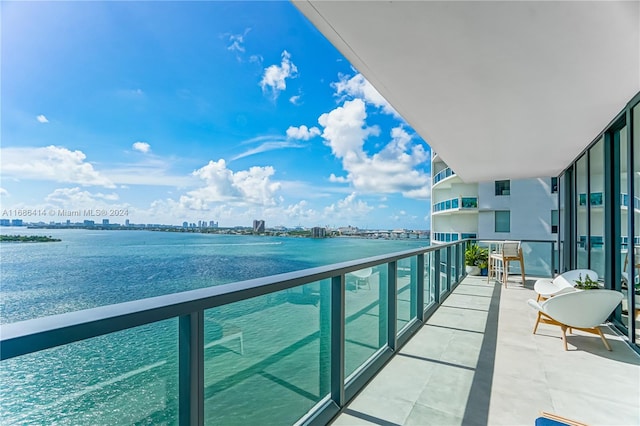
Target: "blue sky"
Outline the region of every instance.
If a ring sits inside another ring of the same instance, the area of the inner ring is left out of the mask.
[[[220,226],[251,226],[253,219],[264,219],[267,226],[356,226],[364,228],[429,229],[430,148],[379,94],[321,34],[288,2],[2,2],[1,208],[5,219],[15,208],[49,212],[26,220],[66,221],[59,210],[126,209],[131,223],[175,223],[216,220]],[[123,223],[125,218],[110,217],[111,221]]]

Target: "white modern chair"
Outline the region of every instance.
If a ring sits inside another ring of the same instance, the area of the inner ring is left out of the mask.
[[[598,273],[589,269],[576,269],[574,270],[567,271],[551,279],[540,279],[535,282],[534,286],[534,290],[537,294],[537,301],[545,300],[553,296],[573,291],[575,290],[576,280],[585,279],[587,275],[594,281],[598,281]]]
[[[538,311],[538,317],[533,331],[535,335],[540,322],[559,326],[562,331],[562,338],[565,351],[567,349],[566,329],[575,329],[599,335],[607,349],[611,352],[611,348],[606,340],[599,327],[608,317],[622,300],[622,293],[611,290],[600,289],[596,290],[575,291],[558,295],[550,298],[540,304],[532,299],[528,300],[527,304]]]
[[[365,287],[369,290],[371,289],[369,280],[374,270],[370,267],[362,269],[349,273],[355,277],[355,291],[361,288],[365,288]]]

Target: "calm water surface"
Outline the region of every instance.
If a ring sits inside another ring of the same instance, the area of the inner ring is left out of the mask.
[[[37,230],[2,228],[2,234],[50,235],[63,241],[54,243],[3,243],[0,247],[1,267],[1,324],[286,272],[415,248],[429,244],[424,240],[372,240],[348,238],[319,239],[132,231]],[[0,364],[0,424],[67,424],[72,425],[177,424],[177,319],[161,322],[13,359]],[[291,424],[324,396],[325,369],[321,366],[327,355],[318,338],[322,322],[317,298],[306,302],[303,296],[321,284],[294,292],[283,292],[205,311],[205,341],[212,344],[205,352],[205,406],[206,424]],[[347,364],[351,371],[375,351],[378,344],[377,291],[359,291],[347,293],[348,333]],[[241,331],[244,348],[240,350],[240,334],[223,344],[216,344],[221,327],[232,334]]]

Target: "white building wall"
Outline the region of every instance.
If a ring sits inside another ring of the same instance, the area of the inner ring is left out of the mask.
[[[519,180],[510,180],[510,195],[495,196],[495,182],[480,183],[478,191],[480,212],[478,216],[478,238],[494,240],[514,239],[512,240],[535,239],[548,240],[556,238],[556,234],[551,234],[551,210],[557,210],[557,193],[551,193],[551,177]],[[495,232],[495,210],[505,210],[510,211],[510,232],[506,233],[500,232]]]

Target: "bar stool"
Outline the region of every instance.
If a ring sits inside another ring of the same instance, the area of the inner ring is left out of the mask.
[[[509,272],[509,263],[513,261],[519,261],[523,286],[525,283],[525,275],[524,262],[521,244],[519,241],[505,241],[501,246],[500,252],[494,252],[490,254],[489,261],[489,268],[488,275],[490,279],[493,275],[497,280],[499,275],[500,277],[499,282],[501,280],[506,289]]]

